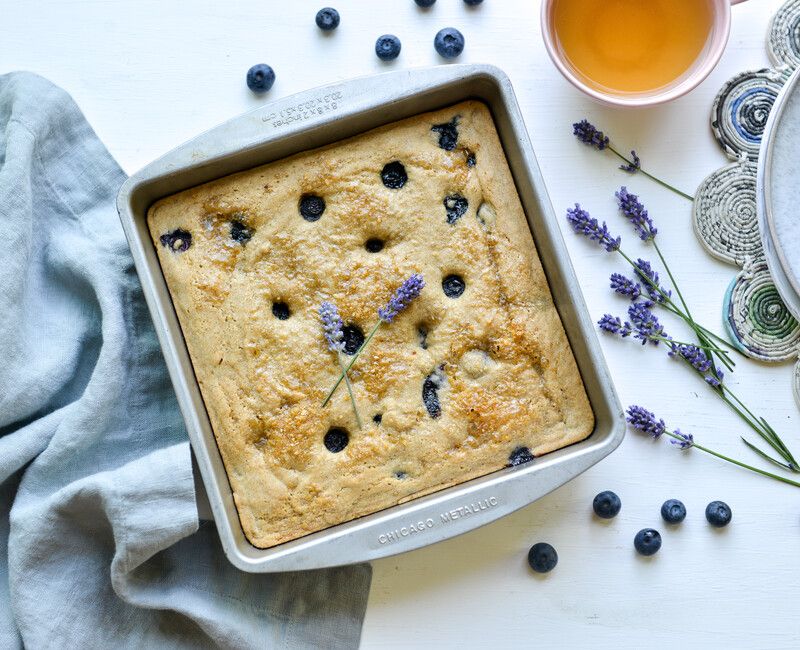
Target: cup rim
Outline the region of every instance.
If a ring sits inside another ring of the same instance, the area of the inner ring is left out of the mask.
[[[654,106],[668,102],[687,94],[706,79],[722,57],[730,35],[731,6],[728,0],[712,0],[716,6],[715,27],[719,28],[722,36],[716,39],[714,49],[706,53],[703,61],[686,79],[662,92],[655,92],[650,95],[636,95],[628,96],[611,94],[596,89],[582,81],[566,63],[557,49],[555,35],[550,28],[550,13],[554,0],[542,0],[540,14],[540,27],[546,51],[560,73],[574,86],[591,97],[603,103],[623,107],[639,107]]]

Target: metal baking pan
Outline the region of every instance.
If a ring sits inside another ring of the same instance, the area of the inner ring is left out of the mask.
[[[624,418],[570,262],[509,79],[500,69],[486,65],[450,65],[426,69],[404,70],[337,83],[277,100],[222,124],[171,151],[129,178],[118,193],[118,209],[172,380],[225,552],[233,564],[247,572],[267,572],[319,568],[376,559],[417,548],[472,530],[535,501],[589,468],[616,448],[624,436]],[[502,470],[438,492],[265,550],[251,546],[242,531],[229,483],[146,222],[147,209],[158,199],[206,182],[352,136],[387,123],[457,103],[468,98],[484,101],[493,114],[536,245],[597,420],[592,436],[582,442],[548,454],[522,466]]]

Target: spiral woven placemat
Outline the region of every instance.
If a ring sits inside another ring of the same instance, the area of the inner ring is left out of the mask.
[[[742,72],[731,79],[725,84],[716,97],[712,109],[711,130],[725,153],[734,160],[742,159],[757,160],[763,133],[770,111],[781,88],[787,79],[785,71],[764,68],[760,70]]]
[[[731,164],[715,171],[703,181],[695,194],[693,209],[693,223],[696,234],[711,255],[725,262],[742,267],[748,259],[755,259],[762,255],[762,245],[758,228],[756,198],[756,186],[757,168],[755,164],[743,161]]]
[[[750,261],[731,283],[726,293],[724,303],[725,324],[731,337],[738,348],[750,356],[765,361],[785,361],[796,357],[800,343],[800,325],[787,310],[774,285],[766,264],[763,260],[752,263]]]
[[[800,65],[800,0],[789,0],[780,8],[771,21],[767,39],[767,48],[771,61],[776,67],[785,66],[793,69]]]

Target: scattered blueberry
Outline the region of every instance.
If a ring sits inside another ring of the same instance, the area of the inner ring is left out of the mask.
[[[416,4],[420,7],[425,8],[429,8],[435,4],[436,0],[415,0]]]
[[[720,501],[713,501],[707,505],[705,513],[708,523],[715,527],[724,527],[728,525],[732,518],[732,511],[727,503]]]
[[[435,419],[441,416],[441,407],[438,395],[438,390],[441,384],[441,375],[439,369],[428,375],[424,381],[422,389],[422,399],[430,417]]]
[[[465,292],[465,283],[462,277],[458,275],[452,274],[444,278],[442,282],[443,290],[446,296],[454,299],[459,297]]]
[[[444,150],[451,151],[456,148],[458,136],[457,125],[457,119],[455,116],[450,122],[434,125],[430,130],[439,134],[438,142],[438,146]]]
[[[476,157],[474,152],[467,150],[466,155],[466,162],[468,167],[474,167],[476,164]]]
[[[463,51],[465,45],[465,41],[464,37],[460,31],[454,28],[449,27],[441,30],[436,34],[434,41],[434,47],[441,57],[450,59],[458,57]]]
[[[322,9],[317,12],[315,20],[318,27],[324,31],[330,31],[336,29],[340,22],[340,17],[339,13],[335,8],[327,7]]]
[[[595,496],[592,505],[594,511],[597,516],[606,519],[614,518],[621,511],[621,501],[618,495],[612,491],[603,491]]]
[[[528,554],[528,562],[532,570],[538,573],[546,573],[555,568],[558,562],[558,556],[556,551],[553,546],[548,543],[540,542],[532,546]]]
[[[459,194],[453,194],[445,197],[443,203],[446,210],[446,220],[448,224],[453,224],[466,213],[468,207],[468,203],[467,199]]]
[[[398,161],[394,161],[385,165],[381,173],[381,177],[384,185],[390,189],[399,189],[403,187],[407,181],[408,177],[404,165]]]
[[[634,539],[634,545],[637,552],[645,556],[652,556],[660,549],[662,542],[661,536],[659,532],[650,528],[639,530]]]
[[[519,446],[514,449],[509,456],[509,466],[518,466],[533,461],[535,458],[527,446]]]
[[[464,4],[471,6],[476,6],[482,3],[484,1],[482,0],[464,0]]]
[[[326,205],[324,199],[318,196],[310,194],[304,194],[301,198],[299,204],[299,210],[302,217],[309,222],[317,221],[323,215]]]
[[[324,445],[331,453],[339,453],[346,447],[349,441],[348,433],[344,429],[338,428],[332,428],[324,435]]]
[[[379,252],[383,249],[384,245],[383,239],[375,238],[370,238],[365,242],[365,247],[368,252],[375,253]]]
[[[272,312],[275,317],[280,320],[287,320],[290,316],[291,312],[287,304],[283,302],[277,302],[272,304]]]
[[[428,348],[427,338],[428,336],[428,331],[427,327],[423,325],[419,325],[417,329],[420,346],[423,350]]]
[[[160,236],[160,243],[174,252],[185,252],[191,246],[192,240],[192,236],[188,231],[181,229],[177,229]]]
[[[674,499],[669,499],[662,504],[661,511],[661,515],[665,522],[672,524],[676,524],[681,522],[685,519],[687,512],[684,504],[680,500]]]
[[[378,58],[384,61],[388,61],[396,59],[399,55],[401,50],[401,44],[400,40],[396,35],[386,34],[385,35],[379,36],[375,44],[375,52]]]
[[[382,415],[383,414],[379,413],[375,415],[374,415],[372,419],[375,424],[381,424],[382,420]]]
[[[256,64],[249,69],[247,73],[246,80],[247,85],[250,90],[256,93],[263,93],[269,91],[275,82],[275,73],[271,66],[264,64]]]
[[[231,223],[230,230],[231,238],[235,241],[244,245],[251,239],[254,233],[254,230],[250,228],[240,221],[234,219]]]
[[[364,342],[365,338],[363,331],[357,325],[349,324],[342,328],[344,347],[344,353],[351,356],[355,354]]]

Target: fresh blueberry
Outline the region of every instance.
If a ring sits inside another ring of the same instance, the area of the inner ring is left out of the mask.
[[[509,456],[508,466],[518,466],[533,461],[535,458],[528,447],[520,446],[514,449]]]
[[[458,275],[452,274],[445,277],[442,282],[443,290],[446,296],[454,299],[460,297],[464,292],[466,287],[464,279]]]
[[[318,27],[324,31],[330,31],[336,29],[340,22],[340,17],[339,13],[335,8],[327,7],[322,9],[317,12],[315,20]]]
[[[685,519],[687,512],[684,504],[680,500],[674,499],[669,499],[662,504],[661,511],[661,515],[665,522],[672,524],[676,524],[681,522]]]
[[[453,194],[445,197],[443,203],[446,210],[446,220],[448,224],[453,224],[466,213],[468,206],[468,200],[459,194]]]
[[[469,6],[475,6],[479,5],[484,1],[482,0],[464,0],[464,3]]]
[[[662,542],[661,536],[659,532],[650,528],[639,530],[634,539],[634,545],[637,552],[645,556],[651,556],[658,552],[661,546]]]
[[[185,252],[191,246],[192,240],[192,235],[188,231],[181,229],[177,229],[167,233],[160,235],[160,243],[174,252]]]
[[[304,194],[301,198],[299,204],[299,212],[304,219],[310,222],[317,221],[322,215],[326,207],[324,199],[318,196],[310,194]]]
[[[453,118],[450,122],[435,125],[430,129],[434,132],[439,134],[438,142],[438,146],[444,150],[451,151],[455,149],[457,145],[458,136],[457,123],[457,118]]]
[[[404,165],[398,161],[394,161],[385,165],[381,173],[382,182],[388,189],[399,189],[403,187],[407,181],[408,177]]]
[[[441,57],[450,59],[458,57],[463,51],[465,44],[465,40],[463,35],[459,30],[449,27],[441,30],[436,34],[434,41],[434,47]]]
[[[375,52],[378,58],[384,61],[388,61],[396,59],[399,55],[401,50],[401,44],[400,40],[396,35],[386,34],[381,36],[376,40],[375,47]]]
[[[441,416],[441,406],[438,394],[438,390],[441,383],[441,374],[437,371],[435,371],[425,378],[422,389],[422,396],[423,402],[430,417],[435,419]]]
[[[384,242],[379,238],[369,238],[365,243],[365,247],[368,252],[375,253],[380,252],[384,246]]]
[[[597,516],[606,519],[614,518],[621,511],[621,501],[618,495],[612,491],[603,491],[595,496],[593,502],[593,510]]]
[[[343,327],[342,332],[343,333],[344,353],[351,356],[356,353],[364,342],[365,338],[363,331],[357,325],[349,324]]]
[[[264,64],[256,64],[248,70],[246,78],[247,85],[250,90],[256,93],[263,93],[269,91],[275,82],[275,73],[271,66]]]
[[[732,518],[732,512],[730,506],[724,502],[720,501],[713,501],[707,505],[705,513],[708,523],[715,527],[724,527],[728,525]]]
[[[538,573],[546,573],[555,568],[558,562],[558,556],[556,551],[553,546],[548,543],[540,542],[532,546],[528,554],[528,562],[532,570]]]
[[[289,308],[287,304],[283,302],[277,302],[272,304],[272,312],[274,317],[280,320],[286,320],[290,317],[291,313]]]
[[[324,445],[331,453],[339,453],[348,445],[349,437],[347,431],[341,428],[332,428],[324,435]]]
[[[240,221],[234,219],[231,223],[230,230],[231,238],[235,241],[244,245],[251,239],[254,233],[254,230],[250,228]]]
[[[436,0],[415,0],[416,4],[420,7],[425,8],[429,8],[435,4]]]
[[[379,413],[374,415],[372,419],[375,424],[380,425],[382,421],[382,415],[383,414]]]

